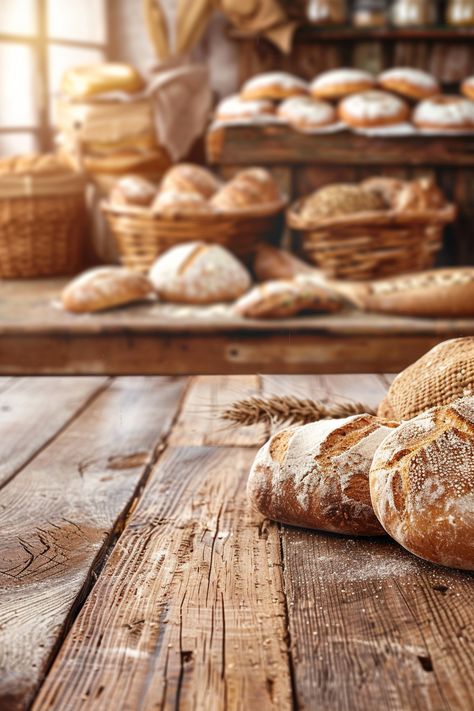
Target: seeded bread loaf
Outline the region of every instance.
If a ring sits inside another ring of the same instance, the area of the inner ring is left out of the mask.
[[[373,507],[380,522],[388,533],[402,546],[419,557],[441,565],[474,571],[474,398],[465,398],[447,406],[436,408],[402,424],[384,440],[376,451],[370,471],[370,488]]]
[[[374,452],[396,424],[368,415],[357,415],[348,418],[323,421],[286,429],[273,436],[258,453],[250,473],[247,490],[250,502],[261,513],[271,519],[288,524],[349,535],[381,535],[383,531],[371,507],[368,476]]]

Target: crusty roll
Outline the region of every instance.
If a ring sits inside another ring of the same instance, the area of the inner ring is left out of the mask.
[[[437,345],[414,363],[397,375],[379,406],[378,415],[399,421],[410,419],[436,406],[446,405],[460,398],[474,395],[474,336],[444,341]]]
[[[402,424],[383,441],[375,453],[370,472],[370,488],[372,504],[379,521],[390,535],[405,548],[421,558],[442,565],[474,571],[474,398],[465,398],[447,406],[436,408]]]
[[[281,201],[281,195],[277,186],[271,174],[266,170],[262,168],[249,168],[239,172],[215,194],[210,203],[218,210],[225,212],[246,209],[251,209],[266,204],[271,204]]]
[[[182,163],[174,166],[167,171],[163,178],[161,185],[161,191],[166,192],[181,193],[196,193],[207,199],[211,198],[221,186],[221,182],[208,170],[200,166],[186,163]]]
[[[397,276],[366,283],[347,283],[341,287],[345,295],[360,308],[369,311],[398,315],[432,318],[447,318],[474,317],[474,267],[454,267],[450,268],[436,269],[405,275]]]
[[[150,279],[155,289],[163,300],[180,303],[205,304],[232,301],[238,298],[250,288],[251,284],[250,274],[234,255],[220,245],[201,242],[190,242],[172,248],[159,257],[150,270]]]
[[[125,175],[115,183],[110,193],[109,198],[111,204],[118,205],[132,205],[142,207],[149,207],[155,198],[157,191],[157,187],[148,180],[138,175]]]
[[[340,295],[325,286],[314,277],[304,275],[300,275],[291,280],[274,280],[259,285],[243,296],[237,301],[234,308],[238,314],[248,318],[287,318],[306,311],[311,312],[333,313],[338,311],[342,308],[343,302]]]
[[[438,94],[440,90],[440,86],[436,78],[427,72],[415,68],[405,67],[395,67],[381,73],[378,78],[378,82],[383,89],[394,92],[410,99],[419,100]]]
[[[311,94],[319,99],[323,99],[336,100],[352,94],[370,90],[375,87],[375,78],[369,73],[365,71],[353,68],[344,68],[340,69],[335,69],[324,72],[315,78],[310,87]]]
[[[272,437],[258,452],[249,476],[247,491],[250,502],[260,513],[271,519],[288,524],[332,532],[353,535],[381,535],[383,531],[371,507],[368,476],[374,452],[396,424],[380,420],[373,416],[364,414],[341,419],[323,421],[285,429]]]
[[[147,299],[153,294],[153,288],[146,276],[118,266],[107,266],[90,269],[77,277],[65,287],[61,296],[63,305],[66,310],[77,313],[93,312]]]
[[[341,120],[350,126],[364,128],[394,125],[410,120],[410,109],[407,103],[401,98],[384,91],[372,90],[348,96],[339,103],[338,110]]]
[[[308,85],[306,81],[294,75],[284,72],[275,71],[257,75],[249,79],[243,86],[240,95],[241,100],[260,100],[281,101],[293,96],[306,95],[308,92]]]
[[[151,206],[153,214],[169,217],[191,216],[195,215],[208,214],[215,212],[214,208],[200,194],[193,192],[185,192],[161,191],[156,197]]]

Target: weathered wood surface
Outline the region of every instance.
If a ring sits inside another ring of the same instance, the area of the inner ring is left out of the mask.
[[[0,490],[0,708],[4,711],[17,711],[27,707],[66,628],[103,563],[108,548],[119,533],[140,484],[144,480],[176,412],[185,381],[138,378],[112,382],[85,407],[83,403],[84,396],[95,383],[83,381],[81,401],[79,384],[71,389],[76,398],[77,415],[53,441],[49,442],[51,424],[43,430],[44,444],[35,457],[33,445],[29,452],[31,460]],[[36,425],[40,433],[43,418],[50,416],[53,403],[67,415],[72,405],[72,397],[63,394],[72,388],[70,381],[60,380],[55,384],[49,383],[49,403],[38,401],[38,383],[30,380],[31,408],[35,408]],[[17,413],[11,412],[11,422],[21,430]],[[25,448],[25,432],[16,444]],[[26,412],[25,423],[31,428],[31,418]],[[20,454],[16,454],[17,466],[20,466]],[[35,435],[35,449],[40,442]]]
[[[259,708],[270,711],[324,710],[360,711],[384,705],[391,711],[464,711],[474,705],[474,675],[471,662],[474,622],[474,576],[423,563],[386,539],[359,540],[275,525],[251,511],[244,495],[247,473],[264,430],[256,429],[246,435],[222,434],[212,421],[209,431],[194,422],[208,407],[211,411],[250,391],[304,394],[319,398],[348,398],[376,406],[393,376],[264,376],[260,378],[195,378],[182,399],[186,381],[148,378],[83,383],[85,389],[98,386],[96,397],[83,405],[77,400],[78,415],[19,470],[0,492],[1,529],[0,562],[0,709],[22,711],[32,702],[33,711],[136,711],[168,710],[227,711]],[[49,396],[60,402],[61,384]],[[31,379],[33,399],[38,382]]]
[[[0,286],[0,374],[7,375],[131,375],[135,374],[166,375],[190,374],[331,373],[397,371],[414,361],[434,345],[449,338],[474,334],[474,320],[436,320],[395,317],[347,311],[341,314],[294,318],[280,321],[256,321],[237,318],[228,306],[208,309],[155,304],[144,304],[103,313],[78,316],[59,310],[53,304],[65,280],[53,279],[29,282],[3,282]]]
[[[210,164],[316,164],[320,166],[335,165],[354,165],[371,166],[374,170],[379,166],[434,166],[438,165],[474,167],[474,148],[472,136],[439,136],[369,137],[345,131],[332,134],[314,135],[297,132],[288,126],[276,124],[261,126],[248,124],[212,127],[207,136],[207,153]]]

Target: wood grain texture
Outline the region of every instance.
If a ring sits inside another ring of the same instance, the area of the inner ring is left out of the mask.
[[[134,709],[192,709],[196,711],[251,709],[290,711],[292,703],[280,561],[280,543],[276,527],[259,522],[258,517],[249,510],[245,498],[245,481],[254,453],[251,448],[169,448],[154,471],[140,501],[98,581],[71,630],[33,707],[35,711]]]
[[[10,479],[54,437],[105,387],[107,382],[105,378],[39,378],[37,379],[10,379],[0,383],[0,487]]]
[[[197,446],[195,445],[251,446],[262,445],[265,439],[265,427],[260,425],[244,428],[229,427],[228,423],[218,418],[220,413],[237,400],[253,395],[259,390],[259,378],[255,376],[205,376],[194,378],[187,393],[186,398],[169,439],[169,444],[174,445]]]
[[[116,380],[90,404],[55,441],[46,448],[7,485],[0,491],[0,544],[1,556],[0,579],[0,708],[4,711],[19,711],[27,707],[60,638],[96,571],[101,565],[109,543],[120,528],[141,479],[145,476],[177,409],[185,382],[176,380],[137,378]],[[65,382],[50,391],[50,399],[62,403],[58,388],[68,386]]]
[[[463,711],[474,705],[474,675],[471,664],[474,578],[470,576],[423,563],[389,541],[363,540],[313,533],[285,527],[283,531],[284,573],[290,616],[290,634],[298,708],[326,711],[364,711],[379,706],[395,711],[414,711],[419,709]]]

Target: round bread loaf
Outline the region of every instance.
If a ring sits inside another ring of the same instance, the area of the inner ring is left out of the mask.
[[[250,502],[261,513],[271,519],[288,524],[343,534],[368,536],[382,534],[383,530],[376,518],[371,506],[368,476],[374,452],[396,424],[363,414],[341,419],[323,421],[286,429],[273,436],[258,452],[250,473],[247,490]]]
[[[362,70],[351,68],[344,68],[330,70],[323,73],[316,77],[310,86],[310,91],[312,95],[318,98],[333,100],[342,98],[351,94],[370,90],[375,87],[375,79],[372,74]]]
[[[241,100],[263,100],[280,101],[293,96],[308,94],[308,83],[302,79],[294,75],[284,72],[275,71],[257,75],[244,83],[240,95]]]
[[[393,125],[407,121],[410,115],[409,105],[402,99],[385,91],[373,90],[348,96],[340,102],[338,109],[341,120],[350,126],[364,128]]]
[[[356,213],[382,210],[386,208],[386,204],[384,200],[378,193],[364,188],[358,185],[341,183],[329,185],[322,188],[306,198],[302,204],[300,214],[303,219],[311,220],[328,218]]]
[[[228,212],[247,209],[251,210],[263,205],[280,202],[282,198],[278,188],[271,174],[263,168],[249,168],[239,172],[215,194],[210,203],[217,211]]]
[[[279,107],[277,112],[279,117],[298,130],[306,131],[328,126],[337,122],[337,114],[333,105],[328,102],[319,100],[309,97],[291,97],[283,102]]]
[[[164,190],[158,193],[151,207],[153,214],[165,217],[179,217],[184,216],[191,217],[195,215],[212,214],[215,209],[199,193],[193,192],[177,192]]]
[[[465,398],[447,406],[436,408],[402,424],[384,440],[376,451],[370,471],[370,489],[373,508],[380,522],[388,533],[407,550],[428,561],[451,567],[474,570],[474,398]]]
[[[438,81],[430,74],[424,71],[418,69],[407,67],[396,67],[383,72],[378,78],[378,82],[383,89],[397,93],[410,99],[420,100],[437,94],[440,89]]]
[[[220,245],[201,242],[190,242],[173,247],[158,258],[150,270],[150,279],[155,289],[163,300],[178,303],[206,304],[232,301],[238,298],[250,288],[251,284],[250,274],[234,255]]]
[[[111,190],[109,198],[111,203],[115,205],[132,205],[142,207],[149,207],[155,198],[157,190],[156,186],[146,179],[138,175],[125,175],[116,182]]]
[[[378,415],[400,421],[410,419],[436,406],[446,405],[460,398],[474,395],[474,337],[466,337],[442,342],[433,348],[418,360],[399,374],[392,383],[387,394],[379,406]]]
[[[241,99],[239,95],[231,95],[220,102],[217,107],[215,113],[215,117],[217,121],[251,120],[257,120],[263,117],[267,117],[275,115],[275,108],[273,102],[266,100],[261,100],[245,101]]]
[[[436,130],[469,130],[474,129],[474,102],[463,97],[441,95],[426,99],[418,104],[413,114],[413,121],[415,125],[423,129]]]
[[[221,185],[221,182],[208,170],[200,166],[186,163],[182,163],[174,166],[168,170],[163,179],[160,187],[162,192],[187,193],[197,193],[207,200],[215,194]]]

